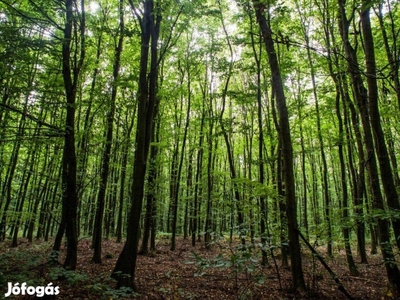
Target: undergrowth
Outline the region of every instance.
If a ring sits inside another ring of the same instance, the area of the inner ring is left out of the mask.
[[[7,248],[6,252],[0,254],[0,289],[1,287],[0,299],[6,292],[8,283],[21,283],[25,282],[27,286],[45,286],[50,282],[56,285],[68,286],[72,291],[76,288],[90,296],[105,300],[130,298],[136,294],[129,288],[114,289],[115,281],[109,276],[99,275],[91,278],[87,273],[64,269],[60,264],[48,263],[51,261],[51,249],[49,244],[45,243],[40,244],[32,244],[25,248]]]

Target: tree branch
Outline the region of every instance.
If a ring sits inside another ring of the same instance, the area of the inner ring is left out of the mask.
[[[40,125],[45,126],[56,131],[59,135],[60,136],[64,136],[65,132],[61,129],[55,126],[45,122],[41,120],[36,117],[29,114],[20,110],[14,106],[3,103],[0,103],[0,107],[2,107],[10,111],[15,112],[26,117],[27,118],[39,124]]]

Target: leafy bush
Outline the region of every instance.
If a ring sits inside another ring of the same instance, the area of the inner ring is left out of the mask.
[[[157,234],[157,238],[160,239],[169,239],[173,236],[172,235],[171,233],[163,232],[158,232]]]
[[[202,276],[207,274],[207,270],[210,269],[217,268],[229,270],[229,272],[225,272],[226,276],[233,279],[234,285],[238,299],[246,299],[252,296],[251,287],[255,284],[263,284],[267,278],[263,274],[258,257],[256,257],[252,251],[253,249],[252,244],[247,247],[243,245],[233,246],[222,244],[217,241],[212,242],[221,248],[221,252],[216,257],[210,258],[205,258],[193,251],[192,252],[194,260],[186,261],[187,264],[196,264],[198,268],[198,272],[194,276]]]
[[[69,284],[74,285],[76,285],[85,282],[88,278],[87,274],[77,272],[72,270],[67,270],[61,267],[54,267],[50,269],[49,275],[50,279],[55,280],[53,281],[60,280],[66,280]]]
[[[26,251],[10,251],[1,255],[0,256],[0,260],[2,263],[0,266],[0,282],[2,286],[7,282],[25,282],[29,285],[41,285],[41,278],[37,276],[37,266],[41,265],[46,258],[47,255],[25,250]]]

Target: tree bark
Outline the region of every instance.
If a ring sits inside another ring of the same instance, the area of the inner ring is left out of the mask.
[[[255,45],[254,35],[251,35],[252,44],[252,48],[257,68],[257,110],[258,132],[259,130],[258,139],[258,182],[262,185],[264,185],[265,177],[264,158],[264,154],[263,150],[265,146],[264,143],[263,118],[262,113],[262,104],[261,81],[261,62],[262,40],[260,35],[259,42],[259,53],[257,53]],[[259,200],[261,216],[260,217],[260,231],[262,247],[262,265],[264,266],[268,264],[268,258],[266,249],[267,239],[266,240],[267,230],[266,225],[268,221],[267,199],[266,199],[265,195],[260,195]],[[253,24],[252,13],[249,13],[251,27]]]
[[[171,245],[170,250],[174,251],[176,247],[176,236],[178,213],[178,209],[180,182],[184,159],[185,153],[184,154],[185,149],[187,136],[189,127],[191,106],[191,99],[190,76],[190,71],[189,66],[187,66],[188,86],[188,96],[187,103],[186,118],[184,128],[184,133],[181,148],[179,162],[177,165],[177,171],[175,179],[176,180],[174,190],[173,188],[174,193],[173,198],[173,213],[172,228]],[[184,77],[184,71],[182,71],[182,81]],[[183,103],[183,96],[181,100]]]
[[[400,210],[400,205],[396,188],[394,182],[393,173],[382,127],[378,103],[378,94],[377,75],[375,57],[374,43],[371,26],[370,15],[370,1],[364,0],[362,6],[366,8],[361,13],[361,26],[364,39],[364,47],[366,63],[366,74],[368,90],[368,108],[371,125],[380,171],[382,185],[387,199],[388,207],[395,212]],[[400,220],[396,218],[392,218],[392,225],[398,249],[400,249]]]
[[[289,246],[289,250],[291,258],[291,268],[294,290],[304,291],[306,289],[302,267],[299,237],[297,231],[297,211],[294,174],[293,165],[293,154],[288,114],[282,79],[272,36],[271,30],[264,14],[265,7],[258,1],[253,1],[254,6],[258,22],[262,33],[268,56],[269,64],[272,75],[272,83],[274,90],[274,95],[276,98],[276,103],[279,116],[280,131],[279,132],[282,143],[282,157],[284,164],[284,177],[285,187],[286,209],[288,222]]]
[[[139,254],[144,255],[148,254],[148,241],[150,237],[151,231],[155,224],[155,219],[154,212],[156,208],[157,181],[158,174],[157,159],[159,151],[158,145],[151,145],[150,148],[149,166],[148,173],[147,185],[146,210],[144,224],[143,235],[141,247]],[[157,119],[156,121],[156,125],[153,129],[152,136],[152,143],[158,143],[160,138],[158,138],[160,127],[160,117],[158,113],[157,114],[158,109],[157,107],[155,114]]]
[[[138,115],[136,137],[136,142],[133,175],[133,180],[130,195],[132,202],[127,227],[127,236],[125,244],[116,264],[111,276],[117,280],[117,287],[130,287],[135,289],[134,283],[139,239],[140,218],[142,209],[146,168],[150,144],[152,128],[154,121],[154,112],[157,104],[156,91],[156,83],[158,75],[157,60],[157,47],[159,32],[159,27],[161,20],[161,15],[154,8],[154,4],[153,0],[147,0],[143,3],[144,7],[143,16],[139,17],[141,29],[141,51],[139,80],[138,101]],[[148,76],[149,50],[150,45],[152,50],[151,61],[151,68]],[[138,13],[132,1],[129,1],[134,13]]]
[[[115,58],[113,68],[113,79],[110,103],[110,107],[107,115],[105,137],[105,146],[103,153],[101,164],[100,184],[97,202],[97,208],[96,212],[93,236],[93,243],[94,251],[92,259],[93,263],[102,263],[101,255],[102,247],[101,248],[103,229],[103,219],[107,186],[109,174],[110,159],[113,137],[113,128],[116,103],[115,105],[117,94],[118,82],[120,66],[121,54],[123,49],[124,31],[124,2],[121,0],[119,4],[119,13],[120,17],[119,22],[119,34],[118,43],[115,52]]]
[[[367,151],[367,168],[369,175],[370,183],[372,194],[372,203],[373,209],[384,212],[384,204],[380,186],[374,146],[371,129],[370,117],[368,111],[368,96],[359,70],[359,66],[355,50],[350,43],[349,38],[349,26],[350,22],[347,18],[345,8],[346,0],[338,0],[339,6],[339,28],[346,54],[348,64],[348,68],[352,81],[354,95],[361,117],[364,133],[364,140]],[[380,245],[389,282],[395,291],[400,291],[400,273],[395,258],[390,240],[389,222],[383,218],[377,219],[379,231]],[[367,13],[364,10],[363,14]],[[367,61],[367,64],[372,62]]]
[[[62,211],[63,217],[59,232],[65,231],[67,240],[67,252],[63,267],[67,269],[75,270],[77,262],[77,212],[78,202],[76,172],[77,168],[77,164],[75,144],[75,116],[76,96],[78,79],[85,55],[85,29],[84,0],[81,1],[80,44],[73,47],[80,47],[80,55],[78,60],[77,55],[71,53],[72,45],[73,41],[76,43],[78,39],[73,40],[73,31],[73,27],[77,26],[74,14],[74,0],[65,0],[66,18],[66,22],[64,30],[64,37],[62,47],[62,72],[66,97],[66,101],[67,111],[65,123],[65,136],[62,161],[62,185],[63,189],[62,202]],[[74,57],[71,63],[72,55]]]

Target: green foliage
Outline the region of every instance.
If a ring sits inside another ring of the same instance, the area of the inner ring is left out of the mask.
[[[48,243],[28,246],[30,247],[26,249],[18,249],[18,251],[10,251],[3,254],[0,257],[1,262],[0,267],[0,287],[5,287],[7,282],[26,282],[28,286],[39,286],[48,284],[48,281],[62,283],[63,286],[67,284],[73,287],[78,287],[89,291],[94,294],[98,295],[99,299],[122,299],[135,297],[139,295],[133,292],[131,288],[126,288],[114,289],[115,284],[115,280],[111,279],[108,275],[100,276],[90,279],[88,275],[83,272],[79,272],[67,270],[62,267],[46,263],[48,258]]]
[[[216,257],[208,258],[203,257],[194,251],[191,252],[193,260],[186,261],[185,264],[195,264],[198,268],[198,272],[193,276],[203,276],[207,274],[212,276],[212,269],[223,269],[226,277],[231,278],[237,293],[238,299],[246,299],[251,297],[251,286],[255,284],[257,285],[265,283],[266,278],[260,266],[259,258],[252,245],[249,246],[241,245],[236,246],[226,245],[226,242],[219,240],[224,237],[220,237],[210,244],[220,248],[220,252]],[[206,272],[210,270],[210,275]]]
[[[47,258],[47,253],[45,249],[46,245],[37,246],[32,248],[23,250],[15,251],[11,251],[4,253],[0,256],[0,260],[2,263],[0,265],[0,279],[2,286],[7,282],[25,282],[29,285],[41,285],[44,277],[38,277],[37,275],[38,271],[43,265]]]
[[[127,287],[122,287],[118,289],[112,289],[108,287],[106,290],[102,290],[102,299],[114,299],[128,298],[137,297],[141,295],[139,294],[134,292],[131,288]]]
[[[160,239],[170,239],[172,235],[171,233],[163,232],[158,232],[157,234],[157,238]]]
[[[267,218],[271,244],[278,244],[281,232],[279,204],[283,199],[278,193],[279,144],[275,102],[267,56],[251,1],[159,1],[162,17],[160,35],[158,64],[160,71],[156,93],[160,100],[159,115],[160,129],[156,131],[157,139],[152,144],[159,152],[156,162],[157,181],[153,187],[146,186],[146,192],[154,192],[157,204],[157,227],[159,239],[171,239],[166,227],[171,213],[170,195],[174,169],[171,163],[175,146],[178,161],[182,157],[182,179],[179,183],[178,231],[194,219],[194,199],[196,195],[200,231],[205,230],[215,238],[218,231],[225,232],[230,228],[247,239],[252,224],[258,237],[261,212],[260,197],[264,197],[268,207]],[[338,28],[337,3],[331,2],[261,0],[265,14],[270,13],[270,22],[284,84],[292,135],[298,206],[303,211],[303,201],[308,204],[306,212],[300,211],[302,227],[308,219],[309,235],[326,244],[328,223],[324,217],[324,188],[331,198],[330,215],[334,241],[341,241],[343,228],[356,229],[358,220],[373,225],[377,219],[399,220],[399,212],[392,210],[371,210],[372,194],[362,200],[364,204],[355,208],[349,199],[349,217],[344,220],[341,193],[343,183],[354,188],[361,168],[354,130],[360,127],[357,108],[354,122],[351,117],[350,104],[356,105]],[[61,50],[65,11],[60,1],[5,1],[0,2],[0,96],[8,108],[0,107],[0,217],[7,216],[7,230],[18,223],[25,225],[32,220],[35,226],[46,227],[39,223],[39,216],[47,220],[54,233],[60,219],[62,137],[44,124],[64,129],[66,111]],[[79,163],[78,178],[82,235],[91,234],[96,196],[99,190],[100,158],[105,139],[104,128],[113,86],[118,86],[110,174],[106,192],[108,201],[106,212],[111,234],[117,222],[117,201],[122,197],[123,228],[130,202],[129,183],[131,179],[137,117],[137,98],[141,47],[139,22],[127,5],[125,13],[125,38],[118,81],[112,82],[116,43],[119,34],[118,1],[91,1],[100,4],[96,9],[91,9],[92,3],[86,3],[85,60],[77,85],[76,142]],[[399,157],[399,141],[398,101],[393,80],[394,74],[386,53],[383,30],[375,14],[371,14],[380,92],[379,109],[394,170]],[[8,253],[1,257],[0,280],[34,278],[35,267],[45,257],[23,251],[15,254]],[[238,274],[258,272],[249,250],[223,248],[223,253],[213,260],[199,259],[199,266],[206,266],[198,275],[210,268],[231,269]],[[358,11],[383,5],[382,25],[386,30],[390,55],[398,62],[399,46],[398,35],[400,23],[398,1],[381,2],[373,0],[355,4]],[[351,42],[356,48],[361,76],[366,79],[362,41],[357,22],[350,22]],[[85,282],[85,275],[54,268],[50,273],[51,278],[64,278],[73,285]],[[344,147],[347,182],[340,182],[338,146]],[[190,101],[191,108],[186,148],[182,152],[183,120]],[[223,139],[225,133],[230,141],[236,177],[232,180],[227,157],[227,147]],[[215,229],[204,228],[206,201],[210,201],[210,217]],[[328,183],[323,182],[321,146],[325,148],[328,177]],[[339,114],[345,122],[343,132],[339,133],[335,102],[340,99]],[[72,52],[80,48],[79,25],[77,21]],[[346,2],[347,16],[356,19],[354,3]],[[242,211],[245,221],[240,227],[237,223],[238,208]],[[93,289],[118,293],[96,282]],[[261,125],[258,124],[257,97],[261,100]],[[237,186],[241,201],[236,204],[232,192]],[[226,99],[224,115],[220,118],[222,99]],[[5,209],[6,193],[10,192],[10,205]],[[321,122],[321,144],[318,134],[317,119]],[[316,87],[314,92],[310,74],[315,74]],[[340,81],[340,93],[331,74]],[[262,185],[260,181],[260,165],[264,167]],[[127,161],[122,165],[123,151],[127,151]],[[122,169],[126,171],[125,183],[120,177]],[[232,41],[233,61],[227,41]],[[140,14],[142,2],[134,1]],[[356,208],[362,210],[357,216],[351,211]],[[274,245],[264,246],[265,250],[274,250]],[[262,144],[259,135],[262,129],[264,134]],[[319,106],[318,112],[314,104],[317,97]],[[262,147],[264,157],[257,156]],[[5,183],[10,177],[10,189]],[[221,21],[225,22],[226,36]],[[224,86],[230,76],[229,86]]]
[[[127,287],[122,287],[118,289],[115,289],[110,287],[109,278],[97,277],[93,283],[94,284],[89,284],[87,287],[94,293],[98,295],[103,299],[122,299],[135,297],[139,296],[139,294],[134,292],[131,288]]]
[[[50,278],[55,281],[58,280],[66,280],[69,284],[74,285],[78,285],[84,282],[88,279],[87,275],[83,273],[79,273],[73,270],[66,270],[65,268],[59,267],[53,267],[55,268],[51,268],[49,274],[49,278]]]

